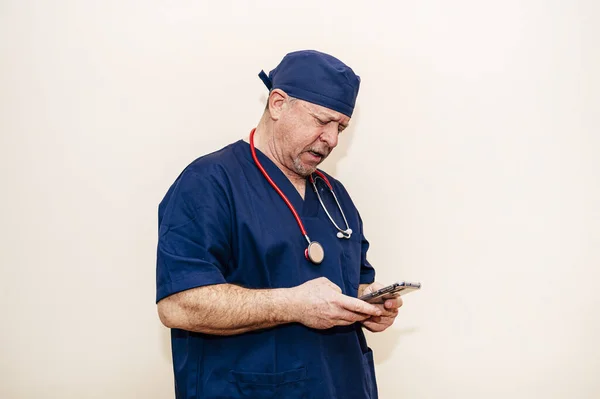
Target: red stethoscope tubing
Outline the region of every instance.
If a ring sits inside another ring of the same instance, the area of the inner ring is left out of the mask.
[[[257,156],[254,144],[254,134],[256,129],[252,129],[250,136],[250,147],[253,159],[259,169],[263,175],[284,201],[289,208],[293,214],[300,228],[303,235],[307,236],[306,230],[296,210],[287,197],[270,177],[262,165],[259,161]]]

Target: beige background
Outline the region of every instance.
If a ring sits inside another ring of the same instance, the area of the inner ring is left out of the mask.
[[[375,352],[381,398],[600,398],[600,289],[600,116],[600,4],[596,1],[351,1],[345,0],[288,2],[280,1],[53,1],[5,0],[0,1],[0,157],[2,189],[0,212],[0,398],[167,398],[173,396],[168,331],[159,324],[154,305],[156,223],[157,205],[173,180],[191,160],[246,135],[259,119],[267,93],[256,73],[274,68],[287,51],[313,47],[337,55],[362,76],[363,83],[353,124],[324,168],[343,180],[361,211],[372,247],[370,258],[382,283],[398,279],[421,280],[425,289],[408,297],[394,328],[368,339]]]

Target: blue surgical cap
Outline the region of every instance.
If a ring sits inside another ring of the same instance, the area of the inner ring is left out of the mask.
[[[268,76],[264,71],[259,72],[259,76],[269,90],[276,89],[281,89],[290,96],[329,108],[351,117],[360,85],[360,77],[355,74],[352,69],[333,56],[313,50],[304,50],[287,54],[276,68],[271,71]]]

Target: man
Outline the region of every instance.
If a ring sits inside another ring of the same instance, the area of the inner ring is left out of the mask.
[[[358,92],[360,80],[349,67],[330,55],[314,51],[301,51],[287,54],[278,67],[269,74],[258,74],[270,90],[267,106],[258,125],[247,138],[196,160],[186,168],[171,187],[159,207],[159,236],[157,262],[157,297],[159,316],[164,325],[172,329],[172,347],[177,398],[269,398],[377,399],[372,351],[367,346],[362,327],[375,332],[383,331],[392,324],[402,303],[400,298],[387,300],[384,304],[369,304],[356,297],[384,286],[374,282],[375,271],[365,258],[368,247],[358,212],[341,183],[317,170],[318,166],[334,149],[343,130],[348,126]]]

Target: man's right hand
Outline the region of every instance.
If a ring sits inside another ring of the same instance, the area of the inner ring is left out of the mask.
[[[290,311],[294,320],[314,329],[326,329],[338,326],[348,325],[365,320],[372,316],[381,316],[381,310],[376,306],[355,298],[342,294],[340,288],[325,277],[321,277],[309,281],[301,285],[289,289]]]

